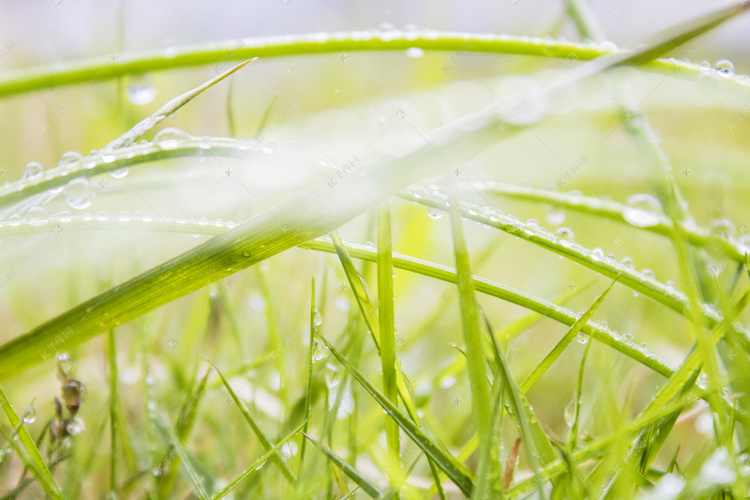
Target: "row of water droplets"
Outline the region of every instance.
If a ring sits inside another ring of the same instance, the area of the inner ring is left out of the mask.
[[[180,148],[198,148],[205,153],[215,147],[223,147],[235,149],[240,152],[252,150],[264,154],[272,154],[278,152],[294,155],[302,154],[301,146],[296,140],[282,146],[276,139],[267,139],[261,142],[257,140],[240,140],[224,138],[204,137],[197,138],[186,132],[174,127],[169,127],[158,132],[151,141],[142,140],[136,144],[124,148],[113,150],[92,151],[85,157],[78,152],[70,151],[62,155],[55,168],[45,170],[41,163],[33,161],[28,163],[23,172],[20,182],[6,182],[1,189],[7,192],[23,190],[31,180],[34,184],[73,175],[82,170],[91,170],[100,166],[160,151],[174,150]],[[47,218],[42,207],[61,194],[70,208],[77,210],[84,210],[93,204],[97,191],[97,185],[87,176],[78,176],[67,182],[49,189],[44,196],[39,196],[21,203],[5,213],[3,218],[12,225],[18,225],[22,217],[32,225],[40,225]],[[127,166],[107,172],[113,179],[123,179],[129,172]]]
[[[513,235],[529,240],[541,243],[548,248],[556,248],[563,247],[576,256],[595,263],[600,267],[606,268],[613,273],[620,273],[638,282],[644,282],[649,288],[687,306],[687,295],[677,289],[677,285],[672,281],[664,283],[657,280],[653,271],[647,268],[637,271],[633,259],[625,256],[619,262],[614,254],[607,254],[600,248],[589,249],[576,242],[573,230],[567,227],[558,227],[554,232],[542,226],[537,219],[530,219],[525,222],[519,220],[515,215],[506,214],[494,207],[477,203],[469,199],[462,202],[461,207],[465,214],[464,218],[480,222],[486,226],[499,228]],[[443,212],[449,209],[444,190],[435,184],[428,186],[412,186],[404,192],[429,206],[428,213],[433,218],[439,218]],[[640,194],[632,197],[629,217],[643,225],[660,220],[662,216],[653,211],[658,204],[658,200],[650,195]],[[715,307],[710,304],[703,304],[704,312],[717,321],[721,318]]]

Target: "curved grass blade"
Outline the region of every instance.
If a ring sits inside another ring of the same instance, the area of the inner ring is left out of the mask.
[[[282,439],[266,453],[233,480],[225,487],[214,495],[210,500],[217,500],[223,498],[228,494],[242,481],[267,462],[271,457],[275,456],[282,446],[298,434],[306,422],[304,422],[299,425],[291,432],[287,436]]]
[[[461,490],[465,495],[470,496],[473,485],[472,479],[468,471],[459,463],[425,435],[409,417],[405,415],[366,379],[348,360],[339,353],[333,347],[326,339],[318,335],[330,351],[338,360],[352,375],[355,379],[398,424],[401,428],[427,456],[433,459],[436,464]]]
[[[574,324],[556,345],[534,369],[531,373],[523,382],[520,387],[522,392],[527,392],[558,358],[579,333],[585,324],[587,324],[618,280],[614,280],[610,285],[593,303],[588,309]]]
[[[40,454],[33,440],[21,420],[15,412],[12,405],[0,386],[0,403],[12,427],[16,430],[19,442],[17,447],[16,442],[12,437],[9,441],[16,448],[24,459],[24,465],[34,472],[36,479],[49,497],[55,500],[62,500],[63,496],[50,471]]]
[[[168,419],[166,413],[162,413],[159,418],[155,418],[155,424],[160,431],[165,434],[168,441],[171,446],[180,458],[181,464],[194,487],[196,495],[203,500],[207,500],[209,496],[204,486],[204,479],[198,473],[192,459],[188,454],[174,430]]]
[[[327,457],[329,461],[342,471],[358,485],[365,493],[372,498],[384,498],[385,494],[373,483],[353,467],[332,451],[327,447],[314,439],[302,431],[303,436],[313,444]]]
[[[211,364],[218,374],[227,390],[248,424],[256,435],[264,449],[269,450],[274,448],[270,440],[265,435],[262,430],[253,418],[244,402],[239,398],[229,383],[224,377],[220,370],[208,359],[204,358]],[[290,483],[296,482],[296,477],[287,464],[279,454],[274,454],[270,458]]]

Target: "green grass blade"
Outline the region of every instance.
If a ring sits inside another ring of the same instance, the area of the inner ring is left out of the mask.
[[[209,496],[204,486],[204,480],[197,471],[192,459],[176,434],[167,417],[166,413],[162,413],[156,420],[155,424],[162,433],[165,434],[170,445],[175,451],[179,457],[181,464],[194,487],[196,495],[203,500],[207,500]]]
[[[398,423],[400,427],[426,455],[433,459],[437,465],[461,490],[467,496],[471,495],[473,484],[470,474],[463,466],[427,437],[409,417],[405,415],[379,391],[344,357],[339,353],[333,347],[325,338],[321,338],[330,351],[384,410]]]
[[[117,440],[119,396],[118,385],[117,350],[115,334],[113,329],[108,332],[107,345],[107,350],[110,400],[109,405],[110,433],[110,492],[117,492],[117,479],[116,475],[117,461]]]
[[[217,500],[223,498],[228,494],[241,482],[253,473],[257,469],[266,463],[268,460],[276,455],[282,446],[298,434],[306,422],[303,422],[285,437],[270,449],[261,457],[238,476],[234,479],[225,487],[214,495],[210,500]]]
[[[256,58],[251,58],[235,66],[200,85],[170,100],[151,115],[137,124],[124,134],[107,145],[103,150],[109,152],[132,144],[157,125],[203,92],[234,73],[248,64],[258,59]]]
[[[574,403],[574,415],[573,424],[571,427],[569,447],[571,452],[575,451],[578,445],[578,438],[580,422],[580,414],[583,388],[584,372],[585,364],[590,350],[593,343],[589,342],[586,346],[583,353],[579,370]]]
[[[309,337],[308,375],[305,396],[304,418],[305,424],[302,430],[303,434],[307,431],[310,417],[312,402],[313,374],[313,357],[314,353],[316,312],[315,285],[315,281],[313,276],[311,283],[311,299],[310,314]],[[304,476],[304,461],[306,446],[306,440],[303,439],[300,445],[299,472],[299,477]]]
[[[386,495],[378,487],[361,473],[324,445],[303,432],[304,437],[312,443],[326,456],[328,460],[342,471],[350,478],[371,498],[382,498]]]
[[[379,306],[378,311],[380,342],[380,353],[383,382],[383,393],[392,402],[394,406],[398,405],[398,381],[396,365],[395,325],[393,285],[393,270],[391,220],[389,203],[387,200],[377,208],[377,266],[378,300]],[[399,427],[397,423],[387,415],[385,427],[389,456],[389,478],[392,489],[401,482]]]
[[[246,421],[258,438],[262,446],[267,450],[273,449],[272,443],[265,435],[260,427],[255,421],[244,402],[239,398],[219,369],[209,360],[205,358],[216,371],[230,395],[232,399],[242,414]],[[284,459],[280,454],[275,454],[270,458],[279,469],[289,482],[293,484],[296,480],[295,476]]]
[[[487,379],[488,373],[483,349],[478,310],[474,297],[475,289],[470,267],[468,252],[462,228],[461,217],[455,192],[450,197],[450,214],[457,273],[457,283],[464,341],[466,348],[467,362],[472,401],[472,411],[477,433],[480,439],[480,447],[489,445],[488,435],[491,427],[490,417],[489,394]]]
[[[502,470],[499,453],[502,436],[503,396],[505,390],[502,377],[495,377],[491,393],[491,427],[489,439],[490,445],[481,448],[476,477],[476,486],[472,498],[476,500],[491,498],[503,498],[503,488],[498,488],[498,479]]]
[[[49,469],[41,456],[33,440],[27,430],[14,410],[12,405],[5,395],[4,391],[0,387],[0,403],[12,427],[17,430],[17,434],[20,444],[17,449],[21,452],[22,448],[24,455],[24,465],[35,473],[36,479],[49,497],[56,500],[63,498],[62,494],[53,477]],[[11,443],[15,444],[11,439]]]
[[[617,281],[615,280],[610,285],[593,303],[588,309],[574,324],[563,337],[536,367],[520,386],[523,393],[527,392],[536,382],[550,367],[577,336],[585,324],[587,324],[606,297]]]

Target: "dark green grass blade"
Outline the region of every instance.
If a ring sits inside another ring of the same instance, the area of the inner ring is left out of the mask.
[[[473,481],[468,471],[459,463],[428,438],[424,434],[410,418],[404,414],[379,391],[344,357],[339,353],[333,347],[325,338],[321,337],[325,344],[342,365],[346,367],[355,379],[392,418],[397,421],[402,430],[406,433],[425,454],[432,458],[438,467],[458,486],[465,495],[470,496],[473,485]]]
[[[321,443],[315,440],[303,432],[304,437],[312,443],[326,456],[328,460],[346,474],[350,478],[366,493],[372,498],[382,498],[386,495],[373,483],[357,470]]]
[[[14,428],[19,441],[17,449],[24,460],[24,465],[35,473],[36,479],[49,497],[56,500],[63,498],[61,492],[29,433],[14,410],[12,405],[5,395],[4,391],[0,387],[0,403],[12,427]],[[16,442],[10,437],[11,443],[15,446]]]

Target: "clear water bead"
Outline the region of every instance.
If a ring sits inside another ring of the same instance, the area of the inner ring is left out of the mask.
[[[63,192],[67,203],[71,208],[79,210],[85,209],[92,205],[95,195],[91,181],[85,177],[79,177],[70,181],[64,188]]]
[[[323,347],[319,340],[314,339],[312,349],[312,362],[316,362],[320,360],[324,357],[324,352]]]
[[[41,163],[32,161],[28,163],[25,167],[22,175],[22,179],[31,179],[39,177],[43,173],[44,169]]]
[[[658,224],[661,218],[662,209],[659,200],[654,196],[647,194],[636,194],[629,197],[626,202],[627,207],[625,209],[623,215],[626,221],[635,226],[640,227],[650,227]]]

